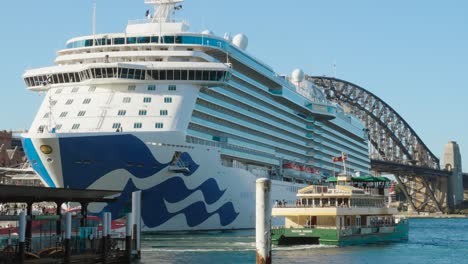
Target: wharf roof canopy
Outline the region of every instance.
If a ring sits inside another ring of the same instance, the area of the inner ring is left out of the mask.
[[[26,203],[31,202],[33,203],[46,201],[77,202],[112,202],[116,200],[112,196],[118,195],[122,192],[117,191],[103,190],[83,190],[59,188],[36,187],[28,186],[0,185],[0,202],[4,203],[11,202]]]

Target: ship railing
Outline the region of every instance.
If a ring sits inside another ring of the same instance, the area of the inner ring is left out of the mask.
[[[276,158],[276,156],[270,153],[265,152],[245,147],[231,144],[224,142],[218,142],[206,140],[190,136],[186,136],[186,142],[192,144],[202,145],[220,148],[232,150],[236,151],[240,151],[246,153],[258,155],[271,158]]]

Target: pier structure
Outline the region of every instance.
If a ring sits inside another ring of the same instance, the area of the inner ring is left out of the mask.
[[[463,178],[461,174],[461,159],[458,146],[453,141],[446,146],[444,166],[441,166],[440,161],[427,146],[408,123],[389,105],[373,93],[355,84],[332,77],[314,76],[316,77],[306,77],[320,87],[324,92],[328,100],[341,104],[347,112],[351,113],[363,122],[367,128],[362,133],[367,133],[370,147],[371,170],[377,174],[387,173],[394,175],[407,199],[409,211],[420,212],[447,212],[459,205],[463,186]]]
[[[0,215],[0,221],[17,222],[17,228],[11,227],[13,235],[6,237],[8,241],[0,254],[0,262],[11,263],[42,263],[47,263],[47,257],[62,258],[65,263],[87,263],[106,262],[106,259],[115,263],[129,263],[134,257],[131,243],[136,244],[131,240],[132,232],[127,223],[125,232],[126,237],[119,238],[111,237],[111,214],[104,211],[106,221],[101,222],[106,235],[102,237],[101,241],[97,240],[101,229],[100,223],[93,223],[98,226],[89,227],[87,221],[87,208],[89,203],[99,202],[110,203],[115,201],[114,197],[121,193],[117,191],[101,190],[80,190],[23,186],[0,185],[0,204],[17,203],[28,204],[19,215]],[[37,239],[43,239],[42,234],[33,236],[33,221],[50,222],[52,228],[52,222],[55,222],[55,232],[50,232],[48,240],[52,242],[45,249],[42,243],[37,248]],[[33,204],[41,202],[55,202],[57,206],[56,215],[33,215]],[[62,217],[61,205],[66,202],[77,202],[81,204],[80,212],[67,213]],[[131,221],[131,214],[127,214],[127,221]],[[100,222],[99,218],[94,217],[94,222]],[[17,244],[13,243],[17,234]],[[88,234],[90,229],[94,230]],[[64,225],[64,232],[61,230]]]

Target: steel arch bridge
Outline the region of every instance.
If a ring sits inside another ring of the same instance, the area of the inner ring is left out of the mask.
[[[444,170],[440,170],[440,164],[438,159],[410,126],[395,110],[376,95],[357,85],[343,80],[329,77],[306,77],[323,90],[328,100],[340,103],[346,111],[351,113],[363,122],[366,126],[370,144],[370,156],[372,170],[381,173],[390,173],[394,174],[407,198],[412,209],[416,211],[441,211],[447,205],[447,179],[450,173]]]

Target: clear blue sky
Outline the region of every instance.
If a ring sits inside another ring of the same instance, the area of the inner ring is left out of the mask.
[[[468,172],[468,119],[468,86],[465,77],[468,73],[468,1],[421,1],[329,0],[325,1],[305,0],[274,1],[260,0],[187,0],[178,16],[187,19],[196,31],[208,28],[218,34],[244,32],[249,38],[249,52],[273,67],[279,73],[289,73],[295,68],[301,68],[311,75],[332,75],[332,65],[336,60],[338,77],[357,84],[371,91],[386,101],[403,116],[438,157],[442,157],[444,144],[450,140],[455,140],[461,145],[464,170]],[[0,42],[2,90],[0,104],[0,129],[17,129],[28,128],[43,98],[26,90],[21,77],[25,69],[51,65],[55,57],[55,52],[64,47],[66,40],[74,36],[89,35],[92,31],[92,0],[69,1],[63,0],[41,1],[4,1],[0,21],[3,26],[3,36]],[[122,32],[128,19],[141,19],[147,9],[142,0],[97,0],[97,33]]]

